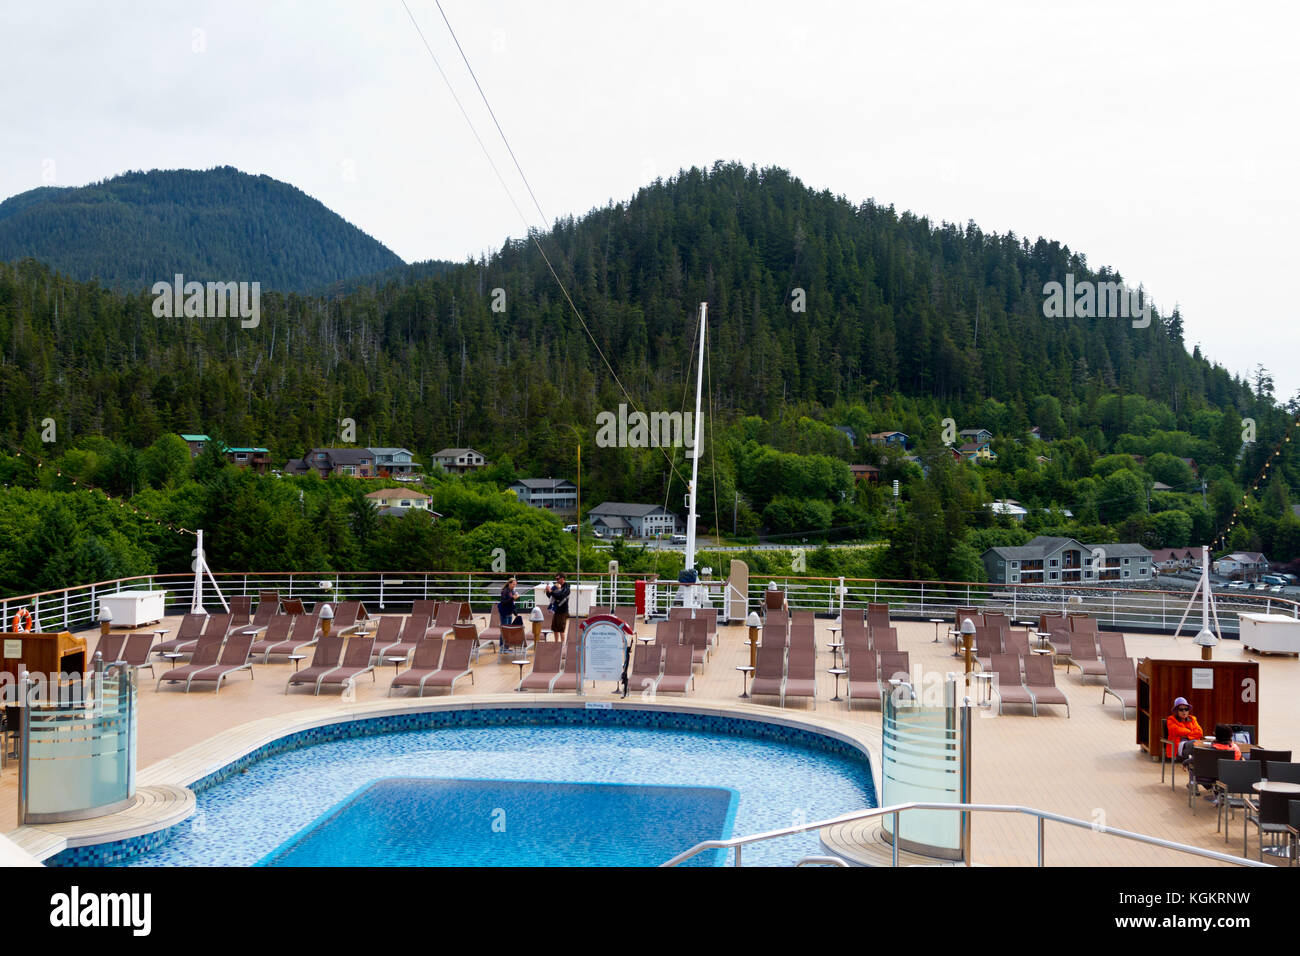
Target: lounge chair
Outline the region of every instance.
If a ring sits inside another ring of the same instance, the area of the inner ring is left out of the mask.
[[[398,644],[387,647],[386,656],[410,656],[429,635],[429,617],[412,614],[405,619],[402,626]]]
[[[1067,619],[1071,633],[1092,634],[1094,635],[1098,633],[1098,625],[1096,619],[1086,614],[1070,614]]]
[[[634,605],[616,605],[613,612],[616,616],[630,627],[635,634],[636,624],[636,609]]]
[[[982,672],[992,670],[992,655],[1004,653],[1000,633],[996,628],[981,626],[976,629],[974,642],[975,646],[975,656]]]
[[[814,710],[816,707],[816,675],[815,648],[792,645],[788,651],[786,665],[786,676],[782,691],[781,704],[784,708],[786,698],[808,698],[812,700]]]
[[[1122,719],[1127,719],[1127,709],[1137,707],[1137,680],[1134,660],[1128,657],[1107,657],[1104,661],[1106,673],[1106,685],[1103,689],[1102,703],[1104,704],[1107,696],[1113,696],[1121,703]]]
[[[150,659],[155,635],[151,633],[133,633],[129,635],[122,649],[120,659],[124,661],[129,665],[141,669],[147,668],[151,671],[151,675],[155,674],[154,664]]]
[[[675,646],[681,643],[681,625],[679,621],[671,620],[655,622],[655,644],[662,646]]]
[[[694,688],[694,681],[691,648],[685,645],[669,646],[665,650],[663,674],[656,684],[656,693],[685,693]]]
[[[842,634],[841,639],[844,645],[842,649],[845,662],[855,654],[860,652],[864,654],[870,652],[874,655],[874,651],[871,647],[869,634],[866,630],[864,624],[864,628],[861,632],[855,631]]]
[[[1058,623],[1064,625],[1068,631],[1068,623],[1066,619],[1066,615],[1062,612],[1042,612],[1039,616],[1039,625],[1038,630],[1042,633],[1049,633],[1053,624]]]
[[[1105,664],[1099,657],[1095,642],[1091,633],[1071,632],[1070,641],[1070,651],[1067,661],[1067,673],[1071,665],[1079,667],[1083,679],[1090,677],[1105,677],[1106,673]]]
[[[567,691],[578,691],[578,673],[581,665],[579,660],[581,652],[580,633],[575,621],[571,619],[566,638],[562,645],[563,657],[563,668],[552,682],[550,688],[552,692]]]
[[[520,625],[503,625],[500,629],[500,647],[499,660],[508,660],[506,653],[526,655],[528,643],[527,632],[521,623]]]
[[[710,637],[705,620],[696,619],[684,622],[683,635],[683,643],[691,647],[693,663],[702,666],[707,662],[708,654],[710,647]]]
[[[320,680],[325,674],[339,666],[345,640],[342,636],[332,634],[328,637],[322,636],[317,641],[310,666],[301,669],[291,674],[286,684],[285,693],[295,684],[312,684],[315,693],[319,694]]]
[[[236,627],[242,627],[247,625],[251,622],[252,612],[252,597],[248,595],[235,595],[230,599],[230,610],[233,616],[232,624]]]
[[[190,677],[195,673],[216,664],[220,656],[222,641],[217,638],[209,638],[205,636],[195,645],[189,663],[164,672],[159,678],[155,690],[159,690],[163,682],[175,682],[184,681],[188,684]]]
[[[1021,675],[1021,660],[1017,655],[995,654],[992,659],[993,671],[997,677],[997,691],[999,699],[999,715],[1003,712],[1004,703],[1028,703],[1036,709],[1036,699],[1034,693],[1023,685]]]
[[[95,654],[101,656],[105,666],[121,659],[122,650],[125,644],[127,635],[123,633],[110,633],[102,636],[96,646]]]
[[[289,639],[292,629],[294,618],[287,615],[277,615],[272,617],[266,626],[265,631],[261,639],[255,641],[250,650],[253,655],[262,655],[264,663],[268,662],[271,649]],[[239,633],[248,634],[255,634],[253,628],[245,628]]]
[[[872,647],[879,653],[898,650],[898,637],[896,628],[886,625],[869,627]]]
[[[422,697],[425,681],[439,670],[439,665],[444,652],[444,646],[450,642],[441,639],[428,637],[421,640],[414,650],[410,667],[396,676],[390,685],[388,693],[391,697],[394,688],[412,686],[417,687]]]
[[[475,662],[481,647],[481,639],[476,625],[472,623],[458,624],[453,627],[452,639],[459,641],[469,641],[472,655]]]
[[[208,615],[201,613],[187,613],[182,618],[176,638],[163,642],[152,648],[156,654],[176,653],[188,653],[194,650],[197,643],[204,633],[209,619]]]
[[[430,621],[434,620],[437,614],[438,607],[440,602],[429,599],[420,599],[413,602],[411,614],[418,615],[427,616]]]
[[[1050,630],[1046,632],[1048,636],[1048,641],[1054,651],[1054,658],[1068,658],[1070,651],[1070,633],[1067,623],[1063,620],[1058,620],[1050,625]]]
[[[663,647],[656,645],[642,645],[636,647],[633,656],[632,667],[628,677],[628,686],[630,691],[639,691],[644,694],[648,691],[651,696],[656,692],[661,675]]]
[[[298,598],[286,598],[281,601],[281,606],[282,612],[293,617],[303,616],[307,613],[303,601]]]
[[[1065,706],[1069,718],[1069,701],[1065,694],[1055,683],[1053,664],[1045,656],[1031,655],[1023,658],[1024,676],[1024,686],[1034,697],[1034,716],[1037,716],[1037,707],[1042,704],[1056,704]]]
[[[811,623],[792,623],[789,632],[787,646],[791,648],[803,648],[816,650],[816,638],[815,625]]]
[[[210,616],[204,631],[204,636],[216,636],[223,640],[230,634],[233,626],[234,615],[229,613],[218,613]]]
[[[1117,657],[1124,658],[1128,657],[1124,635],[1119,632],[1099,632],[1095,639],[1098,646],[1100,657],[1104,660],[1110,657]]]
[[[989,627],[995,627],[1001,630],[1010,630],[1010,620],[1007,614],[1000,612],[987,612],[983,612],[984,626]]]
[[[750,688],[751,698],[762,695],[781,697],[785,676],[785,663],[786,647],[781,643],[768,643],[766,629],[764,635],[764,642],[758,649],[755,673]]]
[[[449,639],[453,637],[455,627],[461,620],[461,604],[457,602],[445,602],[438,605],[437,612],[429,636],[439,639]]]
[[[791,622],[791,628],[803,626],[810,627],[815,627],[816,619],[816,612],[812,610],[798,609],[793,611]]]
[[[264,646],[264,662],[269,661],[270,655],[296,655],[305,648],[315,646],[321,637],[317,632],[316,619],[310,615],[301,615],[292,618],[288,636],[277,643],[269,644],[265,641],[259,642],[257,646]]]
[[[764,591],[764,608],[766,612],[781,611],[786,610],[786,596],[784,592],[773,588]]]
[[[860,650],[856,649],[847,656],[847,697],[850,709],[855,700],[874,700],[880,703],[882,696],[882,692],[877,663],[877,654],[864,646]]]
[[[909,653],[901,651],[887,651],[878,653],[879,661],[879,676],[882,684],[886,684],[891,680],[897,679],[912,682]]]
[[[247,669],[252,680],[253,676],[252,664],[248,657],[255,637],[251,634],[237,633],[232,635],[224,642],[217,664],[192,673],[188,678],[185,689],[187,693],[194,681],[215,681],[215,693],[219,693],[222,680],[229,675]]]
[[[593,605],[589,607],[586,617],[592,617],[600,615],[612,615],[612,606]]]
[[[1003,652],[1010,654],[1017,654],[1024,658],[1031,656],[1028,632],[1009,629],[1001,632]]]
[[[396,650],[401,644],[401,633],[404,620],[401,616],[380,616],[374,639],[374,654],[377,661],[392,656],[399,656],[402,652]]]
[[[866,616],[869,624],[873,617],[885,620],[885,626],[889,626],[890,606],[887,602],[869,602],[866,609]]]
[[[341,665],[323,675],[318,682],[318,688],[327,685],[345,685],[350,681],[354,681],[368,671],[372,674],[372,682],[376,680],[375,671],[372,661],[376,638],[372,636],[354,636],[349,637],[343,656]]]
[[[278,592],[269,592],[277,595],[273,602],[264,598],[259,601],[256,612],[249,623],[242,627],[243,632],[257,634],[269,627],[273,618],[277,616],[279,608]],[[254,649],[253,654],[259,653]],[[262,592],[264,596],[267,592]]]
[[[555,642],[544,642],[535,645],[533,667],[530,673],[520,681],[517,690],[541,690],[549,692],[556,678],[561,674],[563,665],[562,660],[563,645]]]

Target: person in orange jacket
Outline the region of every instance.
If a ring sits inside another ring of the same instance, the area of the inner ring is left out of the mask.
[[[1223,751],[1225,760],[1229,752],[1233,755],[1231,759],[1236,760],[1243,760],[1240,748],[1232,738],[1232,729],[1230,725],[1221,723],[1215,726],[1215,741],[1212,749]]]
[[[1182,745],[1184,741],[1194,741],[1202,739],[1204,733],[1197,719],[1191,713],[1190,705],[1185,698],[1179,697],[1174,701],[1173,712],[1166,719],[1166,736],[1170,743],[1167,748],[1166,756],[1172,759],[1183,756]]]

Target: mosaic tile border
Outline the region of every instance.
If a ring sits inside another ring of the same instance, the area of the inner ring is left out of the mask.
[[[583,707],[530,707],[478,705],[344,720],[289,733],[242,756],[192,783],[189,788],[197,794],[244,771],[248,766],[279,753],[320,743],[385,733],[452,727],[534,726],[547,725],[646,727],[656,729],[694,731],[780,742],[863,761],[874,790],[870,756],[866,748],[824,733],[752,718],[705,714],[682,710],[652,710],[632,708],[590,709]],[[174,826],[162,830],[122,840],[65,849],[43,861],[50,867],[100,866],[117,863],[160,846],[171,837]]]

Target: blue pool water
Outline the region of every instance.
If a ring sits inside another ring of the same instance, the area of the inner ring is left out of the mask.
[[[654,866],[677,853],[685,845],[730,836],[736,792],[721,788],[414,778],[388,778],[369,784],[260,861],[265,866],[564,866],[578,862],[590,866]],[[696,865],[718,865],[724,855],[715,849],[688,861]]]
[[[260,760],[197,793],[196,815],[172,829],[165,843],[124,861],[127,866],[253,866],[372,783],[396,777],[648,785],[715,788],[736,791],[732,835],[744,835],[824,818],[876,804],[868,761],[786,742],[729,734],[630,726],[539,725],[459,726],[379,733],[304,745]],[[815,832],[756,845],[745,850],[745,865],[787,865],[802,855],[820,852]],[[676,841],[658,845],[665,859],[699,841],[683,831]],[[379,862],[349,854],[335,865]],[[575,853],[566,864],[596,865]],[[569,812],[580,819],[589,811]],[[507,812],[507,833],[513,820]],[[364,849],[368,838],[356,841]]]

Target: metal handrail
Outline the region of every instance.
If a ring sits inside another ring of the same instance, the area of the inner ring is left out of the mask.
[[[704,841],[666,861],[661,867],[674,867],[702,852],[713,849],[735,849],[735,866],[741,866],[741,850],[743,846],[845,823],[893,815],[893,833],[897,836],[900,814],[909,810],[940,810],[960,812],[985,812],[1025,814],[1037,818],[1037,867],[1045,866],[1045,822],[1049,820],[1217,861],[1241,866],[1264,867],[1268,864],[1137,833],[1019,805],[910,802],[886,807],[854,812],[829,819],[736,838]],[[899,866],[899,846],[896,838],[892,843],[891,867]]]

